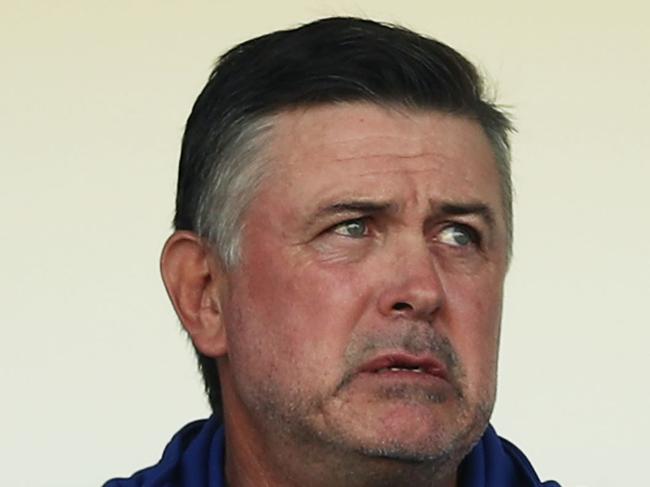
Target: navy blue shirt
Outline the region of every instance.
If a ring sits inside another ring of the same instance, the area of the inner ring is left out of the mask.
[[[189,423],[175,435],[165,449],[161,460],[154,466],[141,470],[128,478],[116,478],[105,483],[103,487],[225,487],[224,468],[225,440],[224,429],[215,418]],[[459,487],[560,487],[555,481],[541,482],[530,463],[522,452],[509,442],[497,436],[493,428],[489,426],[479,442],[462,462],[459,471]]]

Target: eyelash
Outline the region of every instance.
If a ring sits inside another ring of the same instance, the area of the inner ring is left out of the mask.
[[[338,233],[337,230],[351,224],[360,224],[364,226],[364,237],[369,231],[368,226],[368,217],[356,217],[358,218],[353,218],[345,220],[334,225],[327,230],[334,233]],[[354,237],[348,234],[347,238],[360,238],[362,237]]]
[[[439,235],[446,230],[456,228],[458,232],[459,230],[467,234],[469,239],[468,245],[473,245],[477,247],[481,247],[482,240],[482,236],[480,232],[475,228],[465,223],[457,222],[450,222],[443,227],[436,235]],[[458,245],[458,247],[464,247],[467,245]]]
[[[330,227],[327,231],[349,238],[362,238],[366,236],[370,233],[369,224],[369,217],[360,216],[362,217],[351,218],[340,222]],[[436,239],[434,240],[440,241],[439,237],[444,231],[455,228],[457,231],[466,233],[469,239],[468,245],[449,245],[452,247],[462,248],[471,245],[478,247],[480,247],[482,242],[482,237],[479,231],[472,226],[461,222],[447,222],[436,234]],[[355,236],[351,235],[345,235],[341,232],[337,232],[337,230],[352,224],[359,224],[364,226],[364,231],[362,235]]]

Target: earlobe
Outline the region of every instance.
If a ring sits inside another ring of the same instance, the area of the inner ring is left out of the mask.
[[[162,277],[170,299],[183,326],[190,336],[196,348],[205,355],[218,358],[226,353],[226,332],[221,311],[220,290],[225,284],[225,277],[218,259],[210,247],[195,233],[187,231],[177,231],[169,237],[163,249],[160,264]]]

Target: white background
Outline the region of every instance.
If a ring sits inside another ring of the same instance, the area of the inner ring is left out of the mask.
[[[498,402],[494,422],[499,432],[524,449],[543,477],[559,479],[566,487],[644,486],[650,430],[650,394],[645,380],[649,371],[650,315],[649,143],[650,97],[650,39],[647,8],[640,2],[547,1],[421,2],[402,0],[231,2],[185,1],[15,1],[0,2],[0,321],[0,476],[7,487],[96,486],[112,475],[124,475],[156,461],[170,435],[184,423],[209,413],[193,358],[159,280],[157,259],[172,220],[177,160],[184,121],[217,56],[227,48],[253,36],[330,14],[352,14],[399,22],[451,44],[481,66],[496,84],[500,102],[512,106],[519,132],[515,138],[516,232],[515,255],[507,286]]]

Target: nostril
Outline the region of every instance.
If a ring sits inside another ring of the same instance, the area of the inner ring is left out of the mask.
[[[393,305],[393,309],[397,311],[414,310],[413,306],[408,303],[404,302],[398,302]]]

